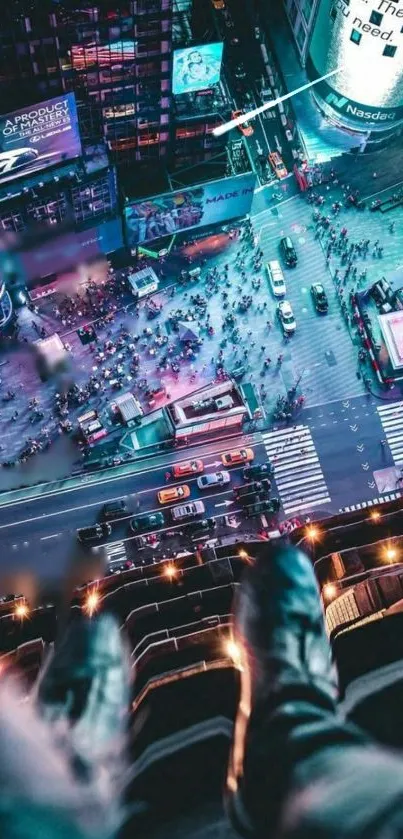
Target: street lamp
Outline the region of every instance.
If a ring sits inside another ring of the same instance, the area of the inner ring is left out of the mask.
[[[25,603],[20,603],[16,605],[14,615],[21,620],[25,619],[28,616],[29,612],[29,608],[27,604]]]
[[[310,525],[310,526],[306,528],[305,534],[308,540],[313,543],[314,542],[319,538],[320,532],[318,528],[314,525]]]
[[[268,101],[261,106],[227,122],[215,128],[212,133],[216,137],[221,136],[236,127],[255,118],[267,110],[274,107],[299,93],[303,92],[322,81],[334,75],[340,71],[343,67],[339,67],[316,79],[284,95]]]
[[[328,601],[333,600],[337,595],[339,590],[338,589],[337,585],[334,583],[328,583],[323,586],[322,593],[325,600]]]
[[[398,553],[395,547],[391,545],[390,545],[386,548],[385,553],[385,557],[388,562],[393,562],[397,557]]]
[[[91,618],[95,613],[98,609],[100,604],[100,596],[98,590],[92,589],[88,594],[85,601],[83,608],[84,612]]]
[[[172,581],[177,578],[178,574],[178,570],[175,565],[175,564],[171,562],[166,564],[163,570],[163,574],[166,578],[167,580]]]

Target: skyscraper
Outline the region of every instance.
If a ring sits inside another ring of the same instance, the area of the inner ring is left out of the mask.
[[[78,109],[81,138],[84,143],[96,143],[100,138],[104,138],[114,160],[121,162],[125,157],[135,160],[164,157],[168,151],[171,102],[172,0],[73,0],[18,0],[4,6],[0,36],[0,94],[3,112],[56,96],[64,92],[75,92]]]

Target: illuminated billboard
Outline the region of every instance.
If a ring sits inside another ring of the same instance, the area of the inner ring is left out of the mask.
[[[125,226],[128,245],[132,248],[139,244],[144,243],[191,228],[198,228],[223,222],[247,214],[250,210],[256,182],[256,174],[249,174],[234,176],[187,189],[161,195],[126,205],[124,209]]]
[[[359,124],[372,130],[384,129],[403,118],[403,51],[402,47],[403,3],[380,0],[374,5],[364,0],[321,0],[312,35],[307,63],[307,72],[311,81],[338,67],[342,68],[332,78],[317,85],[314,94],[324,106],[324,110],[333,110],[343,117],[345,124]]]
[[[0,116],[0,185],[17,177],[25,176],[82,155],[75,99],[74,94],[70,93],[5,115]]]
[[[220,78],[223,48],[223,43],[218,42],[189,48],[175,50],[173,56],[173,78],[172,87],[174,96],[189,92],[193,92],[205,89],[219,82]]]
[[[94,42],[72,46],[71,51],[71,57],[72,65],[75,70],[81,70],[94,67],[107,68],[127,62],[133,62],[136,55],[136,49],[137,43],[133,40],[121,40],[104,44],[98,44]]]
[[[117,218],[101,223],[95,227],[82,231],[67,233],[51,238],[34,248],[19,252],[20,268],[29,287],[32,288],[32,282],[54,274],[56,266],[59,273],[74,268],[81,263],[89,262],[95,260],[101,256],[119,250],[123,245],[123,236],[121,219]]]

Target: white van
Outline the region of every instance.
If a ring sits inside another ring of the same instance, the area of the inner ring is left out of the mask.
[[[205,511],[205,507],[204,503],[200,500],[196,500],[196,501],[174,507],[171,510],[172,517],[174,521],[179,521],[188,518],[192,518],[195,516],[203,514]]]
[[[272,292],[275,297],[283,297],[286,293],[286,287],[283,272],[280,264],[278,260],[271,260],[266,265],[266,270]]]

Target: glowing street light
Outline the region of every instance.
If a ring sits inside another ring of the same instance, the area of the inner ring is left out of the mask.
[[[253,563],[252,562],[252,559],[245,549],[240,549],[238,552],[238,556],[245,562],[249,564]]]
[[[100,603],[100,597],[99,593],[96,589],[92,589],[88,594],[85,601],[83,608],[86,613],[89,617],[92,617],[99,607]]]
[[[334,75],[340,71],[343,67],[339,67],[316,79],[284,95],[268,101],[261,106],[229,121],[215,128],[212,133],[215,137],[221,136],[236,127],[255,118],[263,112],[308,89],[322,81]]]
[[[389,545],[385,551],[385,557],[387,561],[392,562],[396,559],[397,555],[397,551],[395,547]]]
[[[163,574],[168,580],[172,581],[177,578],[178,574],[178,570],[175,565],[174,563],[167,563],[164,568],[163,570]]]
[[[242,656],[241,646],[235,641],[231,638],[225,641],[224,647],[226,655],[232,660],[234,665],[238,668],[241,668]]]
[[[374,521],[379,521],[379,520],[381,517],[381,515],[379,511],[377,510],[372,510],[370,514],[370,518]]]
[[[323,586],[322,592],[324,597],[327,601],[333,600],[336,597],[339,592],[339,590],[336,584],[334,583],[328,583]]]
[[[306,528],[305,534],[308,539],[312,542],[316,541],[318,539],[320,531],[319,530],[315,525],[310,525],[310,526]]]
[[[20,619],[21,620],[25,619],[28,616],[29,612],[29,608],[27,604],[22,602],[16,605],[14,613],[16,617]]]

